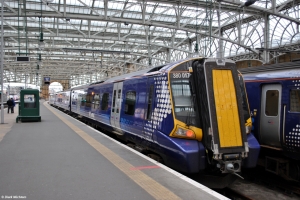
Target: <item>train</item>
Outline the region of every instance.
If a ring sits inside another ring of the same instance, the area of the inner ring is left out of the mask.
[[[148,156],[180,172],[189,174],[205,172],[218,175],[235,174],[239,175],[242,168],[252,168],[256,166],[260,150],[260,146],[252,132],[252,123],[243,78],[237,70],[235,62],[228,59],[204,58],[199,57],[180,60],[171,63],[110,78],[104,81],[76,87],[51,95],[48,103],[102,130],[110,132],[125,143]]]
[[[253,127],[253,133],[261,145],[261,150],[258,165],[263,167],[267,171],[282,177],[288,180],[296,181],[300,182],[300,95],[300,61],[295,62],[289,62],[256,67],[247,68],[238,70],[243,74],[247,92]]]

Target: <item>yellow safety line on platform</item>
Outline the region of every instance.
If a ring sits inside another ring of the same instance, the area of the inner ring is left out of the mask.
[[[60,119],[94,148],[105,157],[118,168],[122,171],[130,178],[146,191],[156,199],[171,199],[169,200],[182,199],[177,196],[172,192],[142,172],[137,170],[131,170],[135,167],[129,163],[116,154],[93,138],[85,132],[64,118],[46,103],[43,104]]]

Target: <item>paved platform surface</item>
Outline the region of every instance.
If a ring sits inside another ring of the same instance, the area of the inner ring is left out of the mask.
[[[15,122],[18,107],[15,107],[15,114],[10,114],[4,109],[5,114],[4,123],[0,125],[0,199],[27,199],[46,200],[50,199],[73,200],[100,200],[121,200],[180,199],[203,199],[207,200],[227,198],[150,159],[107,137],[100,132],[89,127],[52,107],[45,102],[41,102],[41,114],[42,122]]]

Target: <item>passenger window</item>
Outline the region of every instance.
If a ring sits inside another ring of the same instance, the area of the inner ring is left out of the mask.
[[[114,90],[113,97],[112,110],[112,112],[115,112],[115,108],[116,96],[116,90]]]
[[[119,109],[120,103],[121,99],[120,101],[121,97],[121,91],[119,88],[118,93],[117,104],[116,108],[117,106],[116,113],[119,113]]]
[[[98,109],[99,108],[100,100],[100,94],[95,94],[94,99],[94,109]]]
[[[81,99],[81,106],[85,106],[86,100],[86,94],[82,94],[80,95]]]
[[[290,111],[293,112],[300,112],[300,90],[291,90],[290,93]]]
[[[101,110],[107,110],[108,108],[109,94],[110,93],[104,93],[102,97]]]
[[[125,114],[131,115],[134,115],[135,111],[136,97],[136,92],[132,91],[126,93],[125,104],[125,110],[124,108]]]
[[[279,95],[279,91],[277,90],[268,90],[266,93],[266,100],[265,104],[266,104],[265,110],[265,114],[268,116],[276,116],[278,115],[278,111]]]
[[[86,97],[86,102],[85,106],[87,107],[91,107],[91,106],[93,99],[93,94],[87,94]]]

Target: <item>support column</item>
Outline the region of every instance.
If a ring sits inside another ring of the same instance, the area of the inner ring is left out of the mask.
[[[270,32],[269,25],[269,16],[267,13],[264,18],[265,18],[265,22],[264,35],[264,41],[263,46],[264,50],[263,53],[263,57],[264,63],[269,63],[270,59],[269,51],[270,43],[269,45],[270,41],[270,37],[269,32]]]
[[[189,39],[188,48],[189,46],[189,52],[190,50],[189,56],[190,58],[193,57],[193,53],[191,52],[193,52],[192,41],[193,40]]]
[[[4,35],[3,28],[3,11],[4,7],[3,9],[4,0],[2,0],[1,3],[1,34],[2,32],[1,37],[1,69],[0,73],[1,77],[1,124],[4,124],[4,113],[3,96],[4,87],[3,84],[4,77],[3,70],[4,54],[3,35]]]
[[[170,64],[171,60],[171,51],[168,47],[167,52],[167,60]]]

